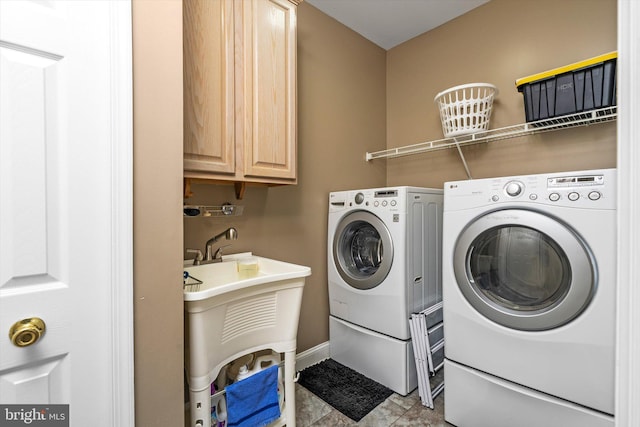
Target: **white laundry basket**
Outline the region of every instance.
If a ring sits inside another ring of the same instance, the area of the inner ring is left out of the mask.
[[[443,132],[446,138],[476,133],[487,130],[489,125],[494,97],[498,95],[498,90],[494,85],[486,83],[472,83],[453,87],[437,94],[434,100],[437,104],[439,109]]]

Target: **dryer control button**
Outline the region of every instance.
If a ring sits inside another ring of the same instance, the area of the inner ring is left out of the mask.
[[[538,197],[537,194],[533,193],[529,195],[529,199],[533,201],[537,200]]]
[[[588,198],[591,200],[599,200],[601,197],[601,193],[597,191],[593,191],[588,194]]]
[[[355,196],[355,200],[356,204],[360,204],[364,201],[364,197],[363,193],[357,193]]]
[[[578,200],[580,196],[579,195],[577,192],[572,192],[568,194],[568,198],[570,201],[574,201]]]
[[[378,207],[379,205],[379,201],[375,201],[374,204],[375,207]]]
[[[495,195],[494,196],[493,195],[491,199],[494,203],[495,202],[499,201],[499,196]]]
[[[394,200],[393,199],[390,203],[392,207],[393,206],[395,207],[397,204],[398,203]]]
[[[505,187],[505,191],[509,196],[514,197],[519,196],[522,192],[523,191],[523,187],[522,183],[515,181],[510,181]]]
[[[383,201],[382,204],[383,207],[386,207],[387,205],[387,201]]]
[[[553,193],[549,194],[549,200],[554,202],[559,200],[560,199],[560,195],[557,193]]]

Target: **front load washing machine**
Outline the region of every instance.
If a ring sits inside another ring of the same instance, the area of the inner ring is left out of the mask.
[[[506,427],[519,426],[596,427],[613,426],[616,269],[616,173],[614,169],[483,179],[446,183],[444,200],[443,287],[445,338],[445,420],[459,427]]]
[[[417,379],[409,326],[409,316],[442,299],[441,274],[442,190],[403,186],[396,187],[335,192],[330,193],[328,223],[328,285],[330,304],[330,352],[333,359],[379,382],[404,396],[417,387]]]

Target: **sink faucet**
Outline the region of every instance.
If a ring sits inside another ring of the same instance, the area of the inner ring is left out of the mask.
[[[237,239],[237,230],[233,227],[231,227],[226,230],[211,238],[206,242],[205,249],[204,261],[212,261],[221,256],[221,251],[216,252],[215,257],[213,254],[213,244],[219,240],[223,237],[228,240],[233,240]]]

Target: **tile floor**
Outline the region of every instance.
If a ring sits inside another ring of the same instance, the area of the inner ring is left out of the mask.
[[[296,427],[340,427],[353,426],[376,427],[443,427],[452,425],[444,421],[444,393],[440,393],[435,400],[435,407],[433,411],[421,404],[417,389],[405,397],[394,393],[387,399],[357,423],[336,410],[302,386],[296,383]]]
[[[302,386],[296,383],[296,427],[352,427],[356,426],[365,427],[443,427],[452,425],[444,421],[444,392],[436,397],[434,411],[424,406],[420,401],[417,389],[405,397],[394,393],[382,403],[358,422],[355,422],[329,405]],[[190,426],[189,412],[188,407],[185,407],[185,426]]]

